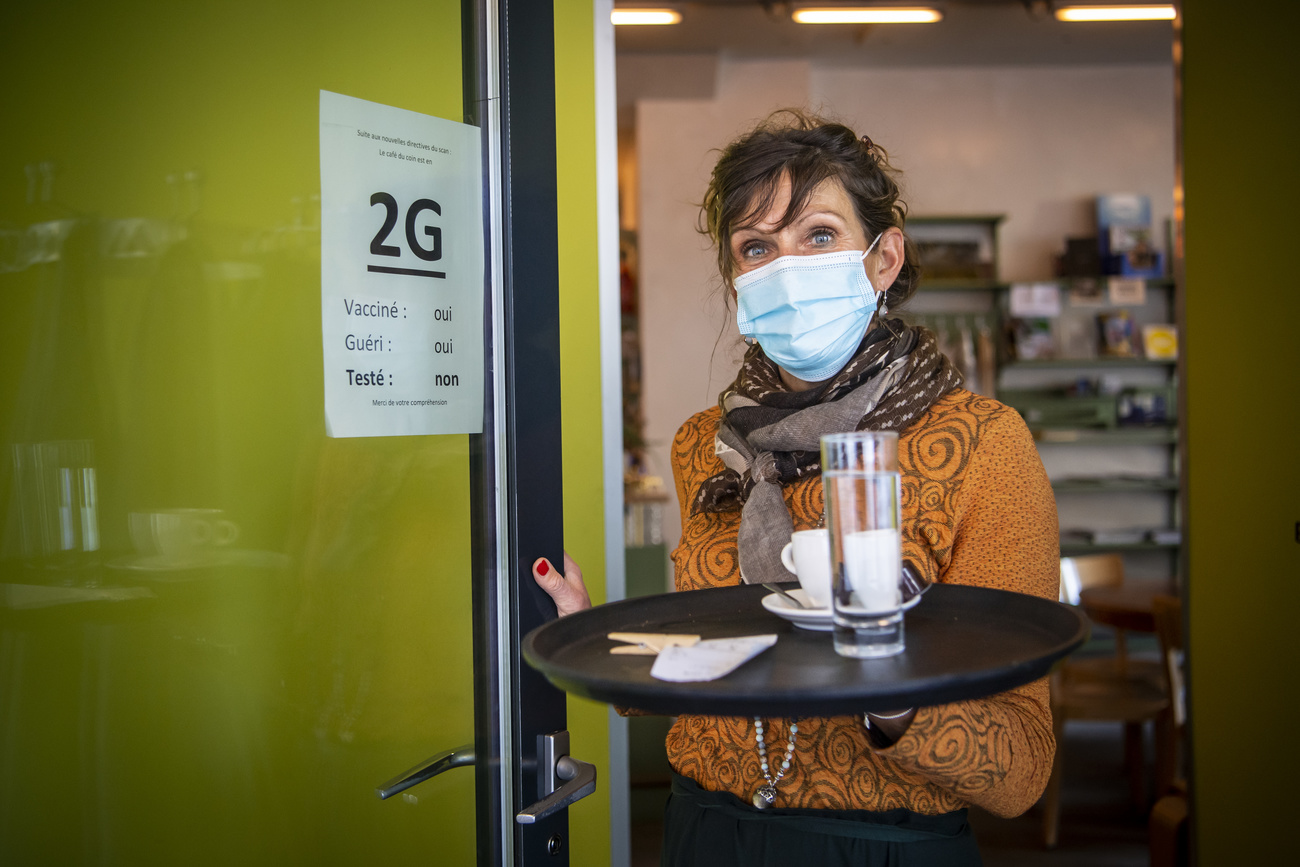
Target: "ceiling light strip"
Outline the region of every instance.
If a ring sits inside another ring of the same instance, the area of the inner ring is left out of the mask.
[[[665,8],[626,8],[611,10],[611,21],[615,26],[638,25],[670,25],[680,23],[682,19],[681,13],[673,9]]]
[[[1173,20],[1176,14],[1174,6],[1166,5],[1144,5],[1122,6],[1112,5],[1068,6],[1057,9],[1054,14],[1058,20],[1069,22],[1125,21]]]
[[[794,21],[805,24],[873,24],[896,23],[934,23],[942,20],[942,13],[933,8],[923,7],[861,7],[815,8],[796,8],[792,15]]]

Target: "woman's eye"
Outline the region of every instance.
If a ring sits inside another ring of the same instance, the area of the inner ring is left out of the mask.
[[[834,238],[833,233],[828,230],[818,230],[813,233],[811,237],[812,243],[816,246],[824,246],[833,242]]]
[[[740,252],[743,259],[752,259],[760,257],[765,251],[763,245],[755,242],[742,245]]]

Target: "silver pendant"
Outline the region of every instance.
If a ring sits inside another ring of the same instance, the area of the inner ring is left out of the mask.
[[[759,809],[766,809],[774,803],[776,792],[776,788],[769,783],[762,786],[756,791],[752,799],[753,805]]]

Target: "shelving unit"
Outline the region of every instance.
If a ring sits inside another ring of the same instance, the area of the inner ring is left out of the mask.
[[[1119,428],[1115,429],[1035,427],[1031,426],[1031,433],[1036,441],[1045,444],[1106,445],[1122,446],[1127,445],[1153,445],[1174,444],[1178,443],[1178,429],[1173,426],[1154,426],[1135,428]]]
[[[1103,357],[1093,358],[1060,358],[1023,360],[1009,359],[1001,364],[1002,371],[1015,370],[1108,369],[1143,368],[1166,369],[1176,367],[1176,360],[1163,359]]]
[[[1115,493],[1149,491],[1175,491],[1179,489],[1179,480],[1175,478],[1146,477],[1083,477],[1058,479],[1053,481],[1053,489],[1059,492]]]
[[[1009,285],[990,280],[974,279],[926,279],[923,288],[928,292],[989,292],[1007,289]]]
[[[999,368],[998,398],[1020,410],[1033,430],[1057,497],[1063,556],[1116,552],[1124,555],[1129,574],[1167,575],[1176,573],[1180,539],[1178,455],[1176,359],[1105,356],[1098,345],[1089,357],[1011,359],[1011,340],[1006,340]],[[1062,299],[1061,318],[1053,322],[1053,334],[1073,328],[1075,338],[1094,325],[1098,313],[1129,310],[1138,336],[1142,325],[1173,322],[1174,301],[1172,280],[1145,280],[1143,305],[1128,306],[1108,303],[1078,307],[1070,303],[1067,280],[1059,283]],[[1153,423],[1131,409],[1139,394],[1144,405],[1161,407]],[[997,293],[998,311],[1004,322],[1010,317],[1009,291]],[[1118,542],[1127,527],[1142,539]],[[1141,352],[1141,337],[1134,340]]]
[[[1128,573],[1151,577],[1176,574],[1181,518],[1179,514],[1177,366],[1176,359],[1106,356],[1098,345],[1086,346],[1080,357],[1015,358],[1014,341],[1008,330],[1012,284],[990,279],[945,279],[923,282],[914,319],[929,324],[949,317],[954,323],[982,316],[995,325],[999,346],[993,395],[1021,412],[1031,430],[1056,493],[1062,532],[1062,556],[1115,552],[1124,555]],[[1051,323],[1058,346],[1070,343],[1077,349],[1096,328],[1097,314],[1126,309],[1132,317],[1137,347],[1141,351],[1141,325],[1174,322],[1174,282],[1165,278],[1144,280],[1144,303],[1136,305],[1111,304],[1103,276],[1103,296],[1084,306],[1070,299],[1070,280],[1054,280],[1061,295],[1061,315]],[[1163,420],[1138,424],[1122,404],[1127,395],[1129,409],[1138,394],[1142,405],[1157,404],[1165,408]],[[1110,541],[1132,527],[1150,531],[1159,540]],[[995,236],[996,218],[978,217],[977,221]],[[951,217],[920,223],[949,223]]]
[[[1101,553],[1152,552],[1165,552],[1176,551],[1182,543],[1176,542],[1101,543],[1091,542],[1075,542],[1062,540],[1060,547],[1061,556],[1078,556]]]

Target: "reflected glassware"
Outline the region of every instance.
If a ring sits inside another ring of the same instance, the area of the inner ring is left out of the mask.
[[[93,443],[88,440],[60,440],[48,442],[11,444],[11,455],[14,493],[10,506],[14,511],[10,519],[16,531],[14,537],[18,554],[25,559],[42,561],[51,566],[81,566],[80,556],[100,549],[97,479]]]

